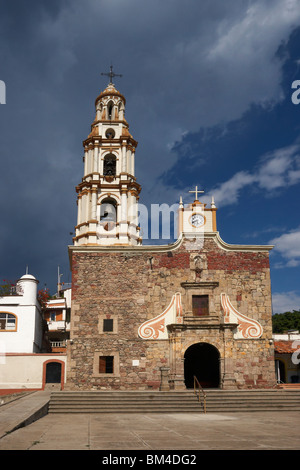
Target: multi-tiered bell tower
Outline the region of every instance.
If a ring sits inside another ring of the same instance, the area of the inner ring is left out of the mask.
[[[74,245],[140,245],[141,241],[138,220],[138,201],[141,188],[135,177],[135,154],[137,143],[129,132],[129,126],[125,118],[125,107],[126,101],[124,97],[115,87],[112,80],[115,75],[111,67],[109,75],[110,82],[104,91],[97,97],[95,102],[96,114],[95,119],[91,126],[91,132],[88,137],[83,143],[84,149],[84,175],[82,181],[76,188],[78,195],[78,214]]]

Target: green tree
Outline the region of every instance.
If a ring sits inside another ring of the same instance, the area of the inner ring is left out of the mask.
[[[289,330],[299,330],[300,332],[300,311],[293,310],[292,312],[287,312],[279,314],[274,314],[272,317],[273,333],[275,333],[279,334],[287,332]]]

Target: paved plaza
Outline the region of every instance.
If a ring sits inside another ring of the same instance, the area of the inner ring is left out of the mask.
[[[49,414],[27,426],[16,430],[0,439],[0,450],[141,450],[145,451],[162,450],[174,451],[179,450],[195,451],[199,450],[298,450],[300,446],[300,413],[284,412],[266,413],[206,414],[182,413],[170,414]]]

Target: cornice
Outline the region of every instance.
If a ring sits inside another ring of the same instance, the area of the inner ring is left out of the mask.
[[[98,245],[87,246],[89,245],[69,246],[68,248],[70,263],[71,264],[72,253],[118,253],[122,252],[127,253],[143,254],[148,253],[165,253],[175,251],[182,245],[184,241],[189,239],[185,238],[183,233],[174,243],[166,245],[122,245],[110,245],[106,246]],[[273,249],[274,245],[246,245],[228,244],[221,239],[219,232],[206,232],[204,235],[204,239],[211,239],[222,249],[226,251],[247,252],[268,252]]]
[[[180,247],[183,241],[184,240],[180,237],[175,243],[166,245],[110,245],[106,246],[96,245],[91,246],[85,245],[74,246],[72,245],[68,247],[70,263],[70,265],[72,260],[71,257],[72,253],[121,253],[119,252],[140,254],[149,253],[158,253],[174,251]]]
[[[107,139],[103,137],[100,135],[89,135],[82,143],[83,147],[88,150],[88,149],[92,149],[95,147],[104,147],[106,143],[109,144],[114,143],[118,143],[121,147],[125,141],[127,146],[131,145],[132,147],[132,151],[135,151],[138,145],[138,142],[131,136],[125,136],[123,135],[118,138],[111,139]],[[105,121],[97,121],[99,122],[106,123]],[[107,123],[111,122],[112,121],[107,121]]]
[[[191,288],[189,289],[196,288],[209,288],[213,289],[219,286],[219,282],[217,281],[207,281],[191,282],[187,281],[181,283],[181,286],[185,288]]]
[[[255,252],[267,252],[271,251],[274,247],[274,245],[250,245],[230,244],[226,243],[221,237],[219,233],[220,232],[207,232],[205,233],[204,234],[204,238],[209,239],[213,239],[223,250],[228,251],[232,251]]]
[[[82,194],[85,192],[89,192],[98,188],[107,191],[111,190],[111,191],[115,190],[120,191],[126,186],[126,191],[136,191],[138,195],[141,191],[141,185],[136,182],[136,178],[128,173],[122,173],[123,175],[125,174],[133,180],[119,180],[119,182],[115,184],[111,183],[103,182],[102,177],[99,173],[100,179],[94,179],[87,181],[84,179],[93,175],[91,174],[87,175],[84,177],[82,182],[78,184],[75,188],[77,193]],[[119,178],[120,175],[116,175],[115,178]]]
[[[82,251],[83,252],[91,251],[96,252],[109,252],[132,251],[138,253],[153,252],[151,253],[169,252],[178,249],[185,240],[189,240],[184,237],[184,234],[180,234],[182,235],[173,243],[165,245],[149,245],[127,246],[106,246],[96,245],[92,247],[80,246],[68,246],[69,250],[78,252]],[[208,232],[204,234],[204,239],[211,239],[215,241],[221,248],[227,251],[261,251],[268,252],[275,246],[271,245],[246,245],[228,244],[222,240],[218,232]]]

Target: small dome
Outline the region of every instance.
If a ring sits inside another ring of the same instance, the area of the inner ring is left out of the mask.
[[[117,90],[116,89],[113,84],[109,84],[104,91],[102,91],[95,101],[95,105],[101,99],[106,96],[117,96],[121,98],[123,100],[124,104],[126,104],[126,100],[124,96]]]
[[[19,279],[22,280],[36,280],[36,279],[33,275],[27,274],[25,275],[24,275]]]

